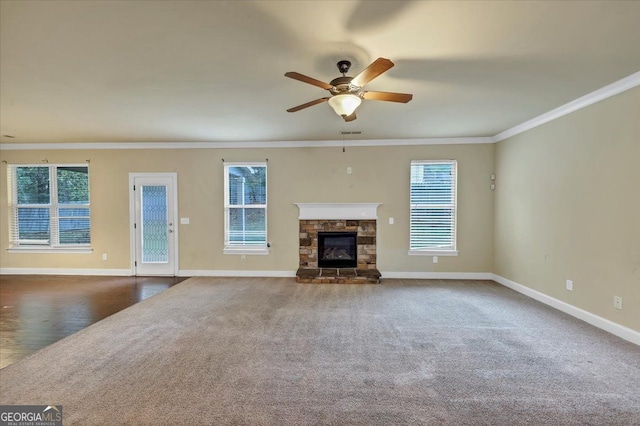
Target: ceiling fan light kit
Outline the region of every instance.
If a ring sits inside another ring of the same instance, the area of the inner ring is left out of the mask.
[[[378,58],[364,70],[354,77],[345,76],[352,64],[346,60],[338,61],[337,66],[343,76],[334,79],[328,83],[294,72],[286,72],[285,76],[328,90],[332,96],[320,98],[289,109],[288,112],[294,112],[327,101],[337,114],[347,122],[356,120],[355,110],[361,104],[362,99],[406,103],[412,99],[412,95],[399,93],[365,91],[361,88],[369,82],[394,66],[393,62],[385,58]]]
[[[354,94],[339,94],[335,95],[328,100],[329,105],[333,108],[337,115],[344,117],[349,116],[354,113],[354,112],[361,102],[361,98]]]

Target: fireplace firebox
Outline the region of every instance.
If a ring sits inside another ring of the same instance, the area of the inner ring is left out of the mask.
[[[323,268],[357,268],[357,232],[318,232],[318,267]]]

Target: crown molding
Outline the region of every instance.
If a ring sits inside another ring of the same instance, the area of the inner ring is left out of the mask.
[[[31,150],[138,150],[151,149],[229,149],[258,148],[292,148],[315,147],[354,147],[387,146],[437,145],[450,144],[454,145],[467,144],[487,144],[499,142],[571,113],[640,85],[640,71],[639,71],[554,109],[493,136],[433,138],[403,139],[342,140],[294,141],[257,141],[235,142],[107,142],[49,143],[0,143],[0,151]]]
[[[637,72],[624,78],[581,97],[541,115],[520,124],[504,131],[494,136],[494,142],[499,142],[571,113],[640,85],[640,72]]]
[[[6,143],[0,144],[0,151],[23,150],[117,150],[174,149],[229,149],[260,148],[291,148],[314,147],[344,147],[389,146],[460,144],[486,144],[495,142],[493,137],[466,137],[462,138],[437,138],[403,139],[355,140],[329,140],[307,141],[258,141],[236,142],[99,142],[93,143],[89,142],[69,143]]]

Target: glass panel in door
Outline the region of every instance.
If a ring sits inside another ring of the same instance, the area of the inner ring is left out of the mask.
[[[141,252],[142,256],[141,263],[167,263],[169,259],[168,244],[167,192],[167,186],[141,186],[141,208],[142,216],[141,225],[142,243]]]

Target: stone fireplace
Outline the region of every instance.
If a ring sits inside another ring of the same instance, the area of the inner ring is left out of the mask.
[[[376,240],[377,236],[377,203],[297,203],[300,209],[299,222],[299,268],[296,275],[298,283],[319,283],[364,284],[379,283],[381,275],[377,268]]]

